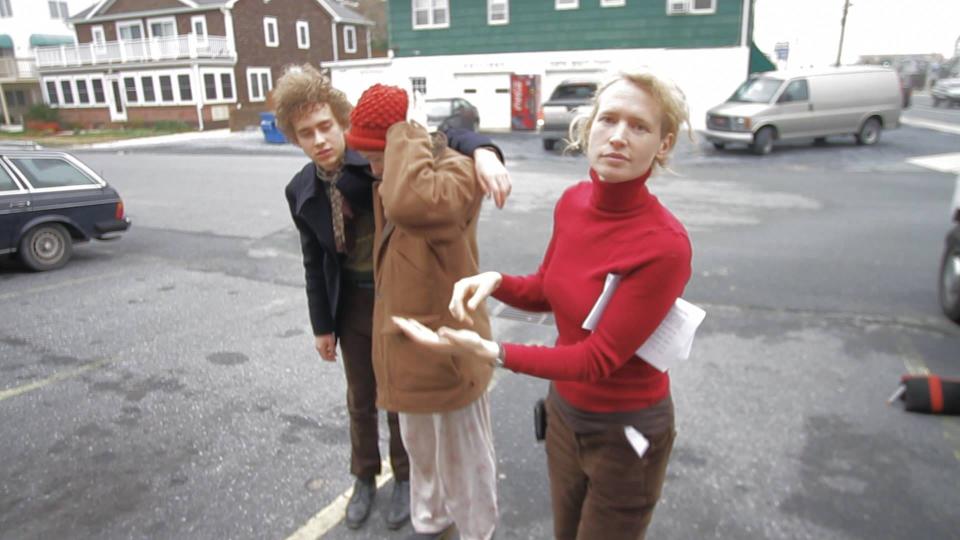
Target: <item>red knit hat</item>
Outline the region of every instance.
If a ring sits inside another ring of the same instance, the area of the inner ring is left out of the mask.
[[[405,120],[408,106],[408,98],[406,92],[398,87],[376,84],[365,90],[352,112],[350,119],[350,128],[346,135],[346,142],[351,149],[362,151],[382,151],[385,147],[387,129],[394,124]]]

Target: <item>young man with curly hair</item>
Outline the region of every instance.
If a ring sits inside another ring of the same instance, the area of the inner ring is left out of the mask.
[[[310,161],[286,186],[286,196],[294,223],[300,235],[309,312],[316,348],[323,361],[335,362],[338,342],[343,354],[347,385],[347,401],[351,430],[351,473],[356,478],[352,495],[346,509],[345,523],[351,528],[359,528],[369,516],[376,490],[374,479],[380,472],[376,383],[371,360],[374,295],[373,270],[374,223],[372,185],[376,180],[366,159],[346,149],[344,135],[350,124],[351,106],[344,93],[333,87],[329,79],[309,65],[291,67],[278,81],[272,95],[278,126],[288,139],[301,148]],[[481,186],[501,207],[510,191],[510,182],[497,148],[485,137],[465,131],[450,134],[451,146],[462,153],[473,157]],[[388,528],[398,529],[409,519],[409,461],[401,439],[397,414],[388,414],[390,459],[395,481],[386,519]]]

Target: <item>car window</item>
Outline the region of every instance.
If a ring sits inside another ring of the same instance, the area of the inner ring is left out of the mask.
[[[556,88],[551,96],[551,100],[566,99],[581,99],[586,100],[591,99],[596,91],[596,85],[592,84],[561,84]]]
[[[735,92],[728,101],[735,102],[758,103],[769,103],[775,93],[780,87],[783,81],[779,79],[775,79],[763,77],[750,79],[744,82]]]
[[[439,101],[426,101],[426,111],[428,116],[439,117],[445,117],[451,115],[451,102],[446,100]]]
[[[788,85],[779,99],[779,102],[800,102],[808,100],[808,86],[806,80],[801,79],[793,81]]]
[[[33,187],[39,189],[97,184],[97,182],[68,162],[59,158],[52,158],[39,157],[35,158],[15,158],[11,160]]]
[[[11,191],[16,191],[19,189],[17,185],[14,181],[12,177],[7,173],[5,169],[0,168],[0,192]]]

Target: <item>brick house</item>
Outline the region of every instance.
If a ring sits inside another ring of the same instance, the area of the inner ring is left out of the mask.
[[[266,111],[269,93],[285,65],[308,62],[318,67],[330,61],[366,59],[370,56],[369,38],[371,22],[335,0],[102,0],[70,19],[76,35],[77,45],[37,48],[36,56],[45,102],[59,109],[61,120],[84,126],[116,126],[174,121],[205,129],[228,127],[238,129],[258,123],[260,112]]]

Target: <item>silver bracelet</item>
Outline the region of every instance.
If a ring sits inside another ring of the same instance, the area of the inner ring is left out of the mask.
[[[495,359],[495,367],[501,368],[505,368],[505,350],[501,342],[496,342],[498,347],[498,353]]]

